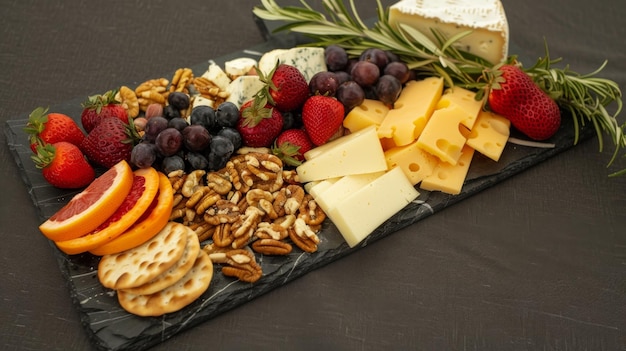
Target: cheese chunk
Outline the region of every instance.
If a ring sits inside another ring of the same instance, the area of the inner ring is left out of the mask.
[[[343,122],[343,126],[352,132],[360,130],[372,125],[379,126],[389,110],[387,106],[379,100],[365,99],[360,105],[353,108],[346,116]]]
[[[239,107],[245,102],[253,98],[253,97],[259,90],[263,88],[264,84],[259,78],[258,76],[250,75],[244,75],[246,76],[241,76],[232,81],[228,86],[226,90],[229,95],[226,101],[232,102]]]
[[[308,151],[304,155],[306,161],[296,168],[297,173],[301,182],[305,183],[311,181],[320,180],[354,174],[372,173],[386,170],[387,166],[382,148],[378,140],[375,127],[371,126],[360,131],[341,137],[323,145]]]
[[[396,146],[403,146],[411,143],[418,138],[424,128],[443,92],[443,78],[433,77],[429,77],[423,80],[407,82],[400,95],[394,104],[394,108],[388,112],[378,129],[378,135],[380,139],[387,138],[391,138]]]
[[[263,55],[259,61],[258,67],[265,74],[269,73],[278,63],[290,65],[298,68],[308,83],[315,73],[327,70],[324,54],[325,49],[321,47],[297,47],[289,49],[275,49]]]
[[[224,70],[227,75],[232,79],[234,79],[240,76],[246,75],[250,73],[254,68],[257,64],[257,61],[254,59],[246,57],[238,58],[224,62]]]
[[[457,34],[470,30],[472,33],[456,41],[454,45],[458,49],[483,58],[494,64],[504,61],[508,56],[509,34],[509,26],[503,6],[500,0],[403,0],[389,7],[389,22],[392,28],[401,24],[409,26],[419,31],[436,44],[439,44],[431,30],[439,31],[447,40]]]
[[[456,105],[452,105],[446,108],[435,111],[417,141],[418,146],[443,161],[455,165],[461,155],[461,151],[466,141],[466,137],[460,132],[461,125],[461,121],[465,119],[467,115],[463,109]]]
[[[353,247],[357,245],[383,223],[419,196],[418,192],[409,181],[400,168],[394,168],[372,181],[334,205],[327,214],[344,238],[349,246]]]
[[[482,109],[483,104],[483,100],[475,100],[476,93],[461,87],[456,86],[446,90],[440,99],[435,109],[443,109],[452,105],[456,105],[463,109],[468,116],[460,122],[469,129],[471,129],[476,121],[479,113]]]
[[[315,198],[320,196],[336,182],[342,177],[337,178],[332,178],[319,181],[314,181],[304,184],[305,191]]]
[[[489,111],[481,111],[474,126],[468,136],[466,143],[477,151],[495,161],[498,161],[506,145],[510,132],[510,121],[504,117]]]
[[[398,167],[402,169],[407,177],[413,185],[416,185],[429,175],[431,175],[439,161],[436,157],[423,150],[415,142],[406,146],[396,147],[385,151],[385,157],[389,168]]]
[[[193,97],[192,102],[192,109],[198,106],[208,106],[214,108],[216,108],[215,103],[215,101],[205,97],[198,95]]]
[[[215,63],[210,63],[208,68],[206,72],[201,76],[207,79],[217,86],[222,91],[226,91],[231,81],[227,74],[223,71],[221,67]]]
[[[342,201],[348,196],[357,191],[384,174],[384,170],[380,172],[350,175],[345,176],[334,182],[329,182],[329,186],[324,189],[315,189],[311,194],[314,198],[316,202],[325,213],[327,213],[338,203]]]
[[[452,195],[456,195],[460,193],[469,169],[474,152],[472,148],[466,145],[462,150],[462,154],[455,166],[445,162],[440,162],[436,167],[432,174],[424,179],[420,184],[420,188],[429,191],[441,191]]]

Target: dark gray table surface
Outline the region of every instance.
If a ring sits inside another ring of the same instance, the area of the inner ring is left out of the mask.
[[[591,139],[526,171],[392,235],[164,342],[153,350],[255,349],[264,350],[377,350],[381,349],[452,350],[626,350],[626,177],[608,179],[608,172],[626,167],[625,159],[607,171],[610,148],[599,154],[597,140]],[[254,1],[74,1],[52,2],[3,0],[0,27],[0,117],[3,128],[7,120],[23,117],[37,106],[48,106],[102,92],[123,84],[132,84],[264,42],[253,21],[250,11]],[[38,232],[39,217],[7,145],[4,133],[0,133],[1,180],[0,185],[0,260],[0,350],[87,350],[91,348],[47,240]],[[543,54],[544,38],[548,42],[552,57],[561,57],[577,72],[592,72],[606,59],[610,61],[602,76],[626,84],[625,6],[622,0],[503,0],[511,30],[511,41],[532,59]],[[365,19],[374,16],[375,0],[359,1],[359,11]],[[298,4],[292,0],[280,4]]]

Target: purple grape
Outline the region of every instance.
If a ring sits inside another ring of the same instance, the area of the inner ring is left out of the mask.
[[[396,61],[395,62],[391,62],[385,67],[383,71],[383,75],[390,75],[396,77],[400,82],[402,84],[406,83],[409,79],[410,75],[410,71],[407,65],[404,62]]]
[[[386,52],[384,50],[376,48],[370,48],[363,51],[359,58],[360,61],[370,62],[378,66],[381,71],[385,66],[389,63],[389,59]]]
[[[183,144],[183,137],[181,132],[174,128],[166,128],[157,135],[155,142],[157,148],[161,155],[166,156],[171,156],[175,154],[182,148]]]
[[[146,124],[144,131],[144,140],[150,142],[154,142],[159,133],[168,127],[168,120],[164,117],[156,116],[149,119]]]
[[[322,71],[315,74],[311,79],[309,85],[310,91],[312,95],[316,95],[335,96],[336,91],[339,85],[335,72],[326,71]]]
[[[164,158],[161,163],[161,167],[164,173],[168,174],[174,171],[181,170],[185,170],[185,162],[183,158],[181,156],[177,155],[173,155]]]
[[[157,150],[155,145],[151,143],[143,142],[134,146],[131,152],[130,162],[134,165],[139,168],[148,168],[152,166],[156,160],[157,156]]]
[[[173,106],[175,108],[180,111],[182,110],[186,110],[190,105],[190,99],[188,95],[182,92],[177,91],[175,92],[171,92],[168,96],[168,102],[169,106]]]
[[[188,165],[194,170],[205,170],[207,169],[209,165],[209,161],[208,160],[205,156],[200,153],[196,152],[187,152],[185,156]]]
[[[212,107],[204,105],[200,105],[193,108],[190,115],[189,121],[191,125],[199,124],[203,126],[208,130],[211,131],[217,126],[215,110]]]
[[[209,146],[212,138],[210,133],[204,126],[200,125],[190,125],[182,130],[183,140],[184,145],[188,151],[199,151],[203,150]]]
[[[344,106],[346,112],[359,105],[362,103],[365,97],[365,93],[363,89],[359,84],[354,81],[349,81],[340,85],[337,91],[336,97]]]
[[[339,71],[345,69],[348,62],[348,55],[345,49],[337,45],[330,45],[325,48],[325,59],[328,71]]]
[[[181,113],[179,109],[178,109],[173,105],[168,105],[163,108],[163,117],[164,117],[169,120],[175,118],[181,117]]]
[[[231,140],[224,136],[217,135],[212,138],[210,145],[210,153],[212,153],[220,156],[224,156],[228,158],[231,156],[234,151],[234,146]]]
[[[168,127],[171,127],[176,129],[182,132],[184,128],[185,128],[190,125],[187,122],[184,118],[180,117],[176,117],[171,119],[170,119],[168,123]]]
[[[399,80],[395,77],[391,75],[382,75],[376,85],[376,94],[378,99],[382,102],[387,105],[392,105],[396,101],[400,94],[402,90],[402,85]]]
[[[358,61],[353,67],[351,73],[352,79],[362,87],[373,86],[380,77],[380,70],[378,66],[371,62],[367,61]]]
[[[218,132],[217,136],[224,137],[230,140],[233,145],[234,150],[236,150],[242,147],[243,145],[243,140],[241,134],[234,128],[226,127],[224,128]]]
[[[338,72],[334,72],[338,83],[338,85],[344,84],[343,83],[352,79],[349,73],[345,71],[336,71]]]

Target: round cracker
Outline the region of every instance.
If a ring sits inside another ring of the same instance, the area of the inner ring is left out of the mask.
[[[106,255],[101,258],[98,269],[98,278],[103,286],[113,289],[127,289],[140,286],[150,281],[169,269],[182,257],[188,238],[187,227],[179,223],[169,222],[156,236],[138,247],[116,254]]]
[[[119,304],[128,312],[140,316],[160,316],[164,314],[178,311],[191,303],[201,296],[209,287],[213,274],[213,265],[211,260],[208,255],[203,250],[199,250],[197,258],[195,259],[193,267],[178,281],[172,285],[162,290],[150,295],[142,295],[132,294],[122,290],[117,292]]]
[[[197,234],[190,228],[186,227],[188,238],[186,247],[181,258],[171,267],[163,273],[147,283],[137,287],[123,290],[128,293],[140,295],[147,295],[155,293],[170,286],[179,280],[192,268],[200,249],[200,245]]]

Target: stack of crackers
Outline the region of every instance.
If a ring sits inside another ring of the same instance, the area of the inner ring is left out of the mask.
[[[118,300],[121,306],[130,313],[141,316],[157,316],[177,311],[194,301],[208,289],[213,275],[213,264],[208,255],[202,250],[196,233],[188,227],[176,222],[169,222],[157,235],[142,245],[130,250],[116,254],[106,255],[101,258],[98,269],[98,278],[103,286],[117,291]]]

